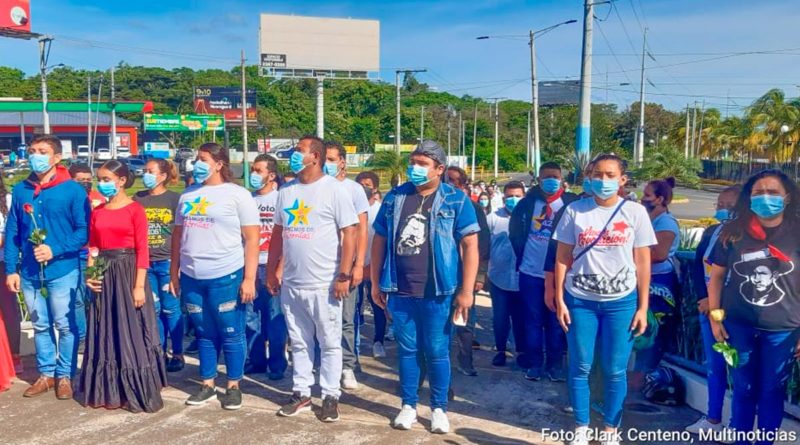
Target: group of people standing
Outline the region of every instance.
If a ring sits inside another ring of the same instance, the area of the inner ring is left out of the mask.
[[[375,320],[373,355],[383,357],[388,320],[397,345],[401,408],[391,425],[408,430],[417,420],[418,389],[426,378],[430,382],[431,432],[447,434],[451,373],[450,349],[453,332],[459,340],[458,370],[476,376],[472,363],[475,292],[485,289],[491,293],[496,354],[491,364],[506,367],[512,334],[517,363],[528,380],[565,381],[576,424],[572,444],[583,445],[596,438],[605,445],[616,444],[629,380],[628,361],[636,349],[633,380],[657,367],[668,345],[681,302],[674,256],[681,238],[677,220],[669,211],[674,179],[648,182],[640,203],[627,199],[625,161],[611,153],[598,156],[585,169],[582,195],[567,192],[558,163],[543,163],[532,189],[515,180],[493,190],[494,204],[471,186],[463,170],[448,165],[444,150],[433,141],[422,141],[410,155],[406,181],[378,200],[379,177],[364,171],[353,181],[347,177],[345,148],[309,135],[299,140],[288,165],[293,179],[287,182],[274,158],[262,154],[250,165],[248,190],[234,183],[226,149],[212,142],[201,146],[191,172],[193,184],[180,194],[167,189],[179,179],[172,162],[150,159],[142,181],[147,190],[128,196],[134,178],[124,162],[108,161],[96,173],[97,191],[93,190],[91,170],[61,166],[61,142],[52,135],[33,140],[29,152],[32,174],[1,199],[7,294],[0,298],[10,342],[0,341],[0,388],[8,385],[18,352],[18,315],[14,294],[22,292],[33,324],[39,377],[23,394],[30,398],[54,390],[58,399],[75,399],[85,406],[152,412],[160,410],[168,373],[184,369],[184,334],[189,327],[197,340],[201,385],[185,402],[197,406],[219,398],[224,409],[240,409],[246,363],[275,380],[283,379],[288,368],[287,340],[291,351],[293,394],[277,414],[290,417],[311,409],[316,366],[322,395],[322,421],[338,421],[341,390],[357,390],[362,303],[369,301]],[[709,366],[709,413],[689,430],[722,430],[721,401],[727,387],[724,363],[711,345],[726,341],[739,352],[739,366],[732,369],[734,405],[732,431],[751,432],[757,411],[761,431],[776,431],[781,423],[783,396],[793,357],[800,355],[797,280],[798,237],[794,236],[799,196],[797,186],[780,172],[765,171],[720,195],[716,217],[723,223],[705,231],[694,271],[700,278],[698,309]],[[603,433],[598,438],[589,427],[589,377],[594,363],[602,370]],[[217,392],[218,357],[222,353],[226,369],[225,393]],[[79,343],[85,342],[81,371],[77,367]]]

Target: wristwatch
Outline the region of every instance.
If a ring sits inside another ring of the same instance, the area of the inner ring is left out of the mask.
[[[714,309],[709,311],[709,316],[712,320],[716,322],[720,322],[724,321],[726,315],[724,309]]]
[[[339,282],[348,282],[352,280],[352,274],[339,273],[337,276],[336,281]]]

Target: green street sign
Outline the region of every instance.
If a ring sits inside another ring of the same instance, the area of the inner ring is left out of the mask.
[[[144,125],[145,131],[170,131],[185,132],[208,131],[224,131],[225,123],[224,117],[220,115],[211,115],[189,114],[182,115],[172,114],[144,114]]]

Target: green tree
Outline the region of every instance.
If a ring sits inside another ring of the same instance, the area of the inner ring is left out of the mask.
[[[368,167],[381,172],[390,177],[391,185],[394,187],[400,183],[407,169],[408,163],[408,157],[404,155],[399,154],[395,151],[380,151],[375,153],[371,160],[367,164]]]
[[[702,170],[702,166],[699,160],[692,158],[688,159],[684,157],[684,153],[671,143],[665,143],[656,148],[652,148],[648,153],[641,168],[636,172],[636,176],[641,180],[646,180],[661,179],[669,177],[674,177],[679,183],[695,187],[699,186],[700,180],[698,175]]]

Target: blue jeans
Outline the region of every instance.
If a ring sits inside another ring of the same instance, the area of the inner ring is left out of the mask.
[[[451,375],[449,351],[452,328],[450,320],[452,296],[428,296],[421,298],[392,295],[389,299],[388,309],[393,319],[393,326],[398,349],[400,384],[400,393],[402,404],[416,407],[418,400],[418,389],[421,373],[418,358],[418,349],[423,351],[431,389],[430,409],[440,408],[447,411],[447,397]]]
[[[168,339],[171,340],[173,355],[183,355],[183,340],[184,330],[180,299],[169,291],[170,273],[170,259],[161,261],[151,261],[147,275],[154,297],[155,311],[159,320],[158,326],[162,348],[164,352],[168,351],[167,347]]]
[[[540,368],[544,365],[548,371],[561,369],[563,365],[564,341],[564,333],[559,324],[554,313],[547,308],[544,301],[544,279],[520,273],[520,282],[524,319],[524,330],[523,337],[517,338],[517,342],[525,345],[524,349],[533,368]]]
[[[568,386],[577,426],[588,426],[590,422],[590,401],[589,376],[594,358],[596,339],[600,341],[601,356],[600,361],[603,377],[604,396],[603,403],[605,426],[616,428],[620,425],[624,400],[627,393],[627,378],[626,371],[633,345],[633,336],[629,329],[637,306],[637,293],[635,292],[625,297],[607,302],[599,302],[581,299],[565,293],[565,302],[569,310],[571,321],[567,335],[569,359],[569,375]]]
[[[374,331],[373,342],[378,342],[383,343],[385,338],[387,322],[386,316],[384,310],[375,304],[372,298],[371,291],[372,282],[368,281],[363,281],[359,287],[359,296],[358,307],[356,313],[356,332],[357,346],[359,343],[358,339],[360,332],[360,321],[359,317],[363,317],[361,309],[364,300],[368,300],[372,310],[374,322]]]
[[[220,348],[224,355],[228,378],[233,381],[240,380],[243,376],[246,349],[245,328],[246,305],[241,303],[239,292],[243,277],[243,268],[233,273],[214,279],[197,280],[182,273],[180,278],[182,293],[186,308],[195,328],[198,343],[201,379],[207,380],[215,378],[217,374],[217,360]]]
[[[738,351],[739,359],[739,367],[731,369],[733,384],[733,413],[730,426],[738,431],[753,431],[756,413],[758,413],[758,428],[764,431],[774,431],[780,428],[783,417],[784,399],[794,360],[793,352],[800,334],[800,328],[793,331],[764,331],[748,325],[726,320],[725,326],[729,336],[728,343]],[[770,441],[757,441],[756,445],[774,443]]]
[[[721,421],[725,394],[728,386],[726,362],[721,354],[713,350],[713,345],[716,341],[713,335],[708,317],[702,313],[698,315],[703,343],[705,359],[705,364],[707,371],[708,406],[706,415],[708,419]]]
[[[258,295],[252,306],[253,313],[258,317],[255,324],[248,321],[248,331],[253,333],[252,341],[248,341],[250,365],[260,369],[268,369],[270,373],[279,374],[284,374],[288,366],[285,353],[285,347],[287,342],[288,332],[285,317],[282,311],[280,297],[274,297],[268,292],[260,277],[256,284]],[[268,341],[269,357],[267,359],[265,345]]]
[[[77,359],[81,328],[85,329],[85,310],[79,307],[77,303],[81,277],[80,270],[76,269],[62,277],[45,281],[21,279],[21,289],[33,324],[36,353],[37,367],[40,374],[49,377],[63,377],[72,378],[77,373]],[[48,294],[46,298],[40,294],[40,288],[44,285]],[[56,342],[56,331],[59,335]]]
[[[518,352],[523,352],[523,342],[525,338],[522,296],[519,291],[510,291],[504,290],[490,283],[490,287],[492,302],[494,339],[496,348],[500,352],[506,351],[510,331],[513,330]]]

